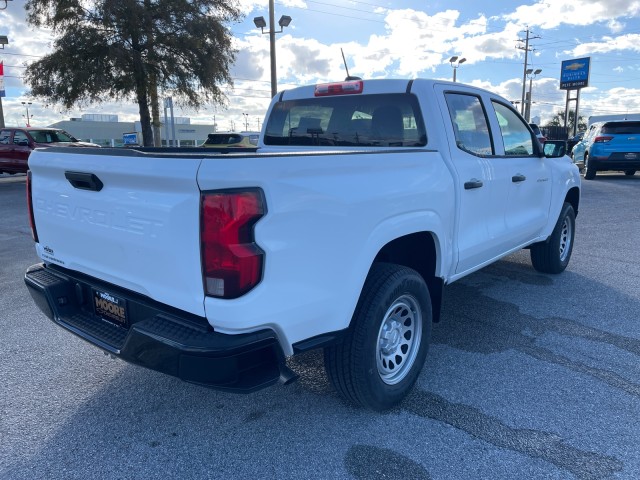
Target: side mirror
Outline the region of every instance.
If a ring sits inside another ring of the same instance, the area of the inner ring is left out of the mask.
[[[546,140],[543,145],[544,156],[548,158],[557,158],[562,157],[566,155],[567,148],[566,141],[562,140]]]
[[[22,146],[29,146],[29,142],[27,140],[23,140],[17,143],[19,144],[17,145]]]

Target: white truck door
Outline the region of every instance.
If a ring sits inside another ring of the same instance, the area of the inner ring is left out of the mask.
[[[500,243],[505,251],[518,247],[538,237],[543,228],[547,225],[551,200],[552,183],[550,161],[540,154],[537,145],[538,140],[530,131],[523,120],[512,107],[493,99],[490,118],[494,125],[497,155],[494,160],[495,169],[504,184],[508,186],[508,196],[504,205],[504,231]]]
[[[501,252],[499,242],[504,233],[504,210],[510,185],[497,176],[493,165],[494,147],[490,133],[488,117],[481,98],[476,92],[455,91],[447,86],[441,86],[443,111],[449,114],[450,122],[445,121],[445,126],[451,139],[449,145],[454,172],[459,212],[456,222],[457,235],[453,236],[457,244],[458,259],[455,274],[470,270],[496,257]]]

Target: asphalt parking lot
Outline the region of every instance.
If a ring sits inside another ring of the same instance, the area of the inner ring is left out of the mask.
[[[0,479],[266,478],[543,479],[640,479],[640,177],[609,173],[584,182],[573,257],[567,271],[558,276],[539,274],[531,267],[528,252],[521,251],[446,288],[442,322],[434,326],[431,350],[415,391],[397,408],[383,415],[345,406],[329,385],[317,352],[291,360],[291,367],[302,376],[292,386],[277,386],[249,395],[233,395],[212,391],[106,357],[102,352],[51,323],[34,305],[21,278],[26,268],[37,261],[26,215],[24,177],[0,176],[0,339]]]

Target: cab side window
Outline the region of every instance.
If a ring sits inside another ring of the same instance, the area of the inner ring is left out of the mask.
[[[28,146],[28,139],[25,132],[19,131],[15,131],[13,141],[14,144],[27,144]]]
[[[500,132],[503,140],[504,150],[505,156],[529,156],[537,153],[534,146],[534,138],[532,134],[524,121],[517,115],[513,109],[503,104],[494,101],[492,102],[500,128]]]
[[[11,130],[1,130],[0,133],[0,145],[8,145],[10,141],[11,134]]]
[[[480,98],[470,94],[454,93],[446,93],[445,96],[453,127],[457,147],[462,150],[469,153],[482,156],[493,155],[494,151],[485,110],[482,105]]]

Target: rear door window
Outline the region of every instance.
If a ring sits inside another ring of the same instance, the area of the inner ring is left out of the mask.
[[[347,95],[336,97],[323,97],[279,102],[275,104],[269,118],[264,139],[265,145],[326,146],[378,146],[413,147],[426,145],[426,134],[417,100],[413,94],[386,94],[382,95]]]
[[[494,151],[489,130],[486,114],[481,101],[477,96],[459,93],[447,93],[445,96],[453,127],[457,146],[460,149],[472,154],[479,155],[493,155]]]

